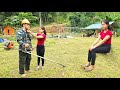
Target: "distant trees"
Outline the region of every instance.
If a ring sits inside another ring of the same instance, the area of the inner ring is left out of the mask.
[[[85,27],[93,23],[101,22],[102,19],[107,19],[111,21],[114,20],[120,20],[120,12],[41,12],[42,23],[45,25],[45,24],[58,23],[65,23],[67,25],[72,26]],[[33,26],[38,25],[39,25],[39,12],[0,12],[0,24],[5,25],[13,25],[17,27],[18,26],[21,24],[21,20],[25,18],[29,19]]]

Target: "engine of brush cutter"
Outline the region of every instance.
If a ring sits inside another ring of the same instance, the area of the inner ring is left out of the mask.
[[[4,45],[4,49],[7,50],[13,49],[14,47],[13,43],[10,41],[6,41]]]

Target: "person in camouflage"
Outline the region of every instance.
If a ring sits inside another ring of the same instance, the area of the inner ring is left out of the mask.
[[[21,23],[23,27],[19,30],[18,29],[17,36],[17,41],[19,45],[19,74],[21,74],[21,77],[26,77],[26,74],[24,72],[24,68],[27,72],[31,69],[30,68],[31,55],[27,53],[24,53],[29,51],[30,53],[32,49],[31,38],[30,34],[26,31],[30,29],[30,22],[26,19],[25,19],[21,21],[23,22]]]

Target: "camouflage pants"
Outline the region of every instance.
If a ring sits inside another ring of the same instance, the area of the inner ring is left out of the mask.
[[[23,52],[21,51],[19,51],[19,74],[24,74],[24,70],[30,70],[30,67],[31,55]]]

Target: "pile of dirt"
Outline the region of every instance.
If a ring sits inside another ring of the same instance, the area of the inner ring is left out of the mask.
[[[59,33],[60,29],[61,31],[65,25],[63,24],[53,24],[49,25],[46,25],[45,28],[48,34],[49,33]],[[30,29],[34,32],[37,32],[39,28],[40,27],[34,27]]]
[[[50,33],[59,33],[60,29],[61,31],[65,25],[63,24],[51,24],[53,25],[45,26],[47,32]]]

